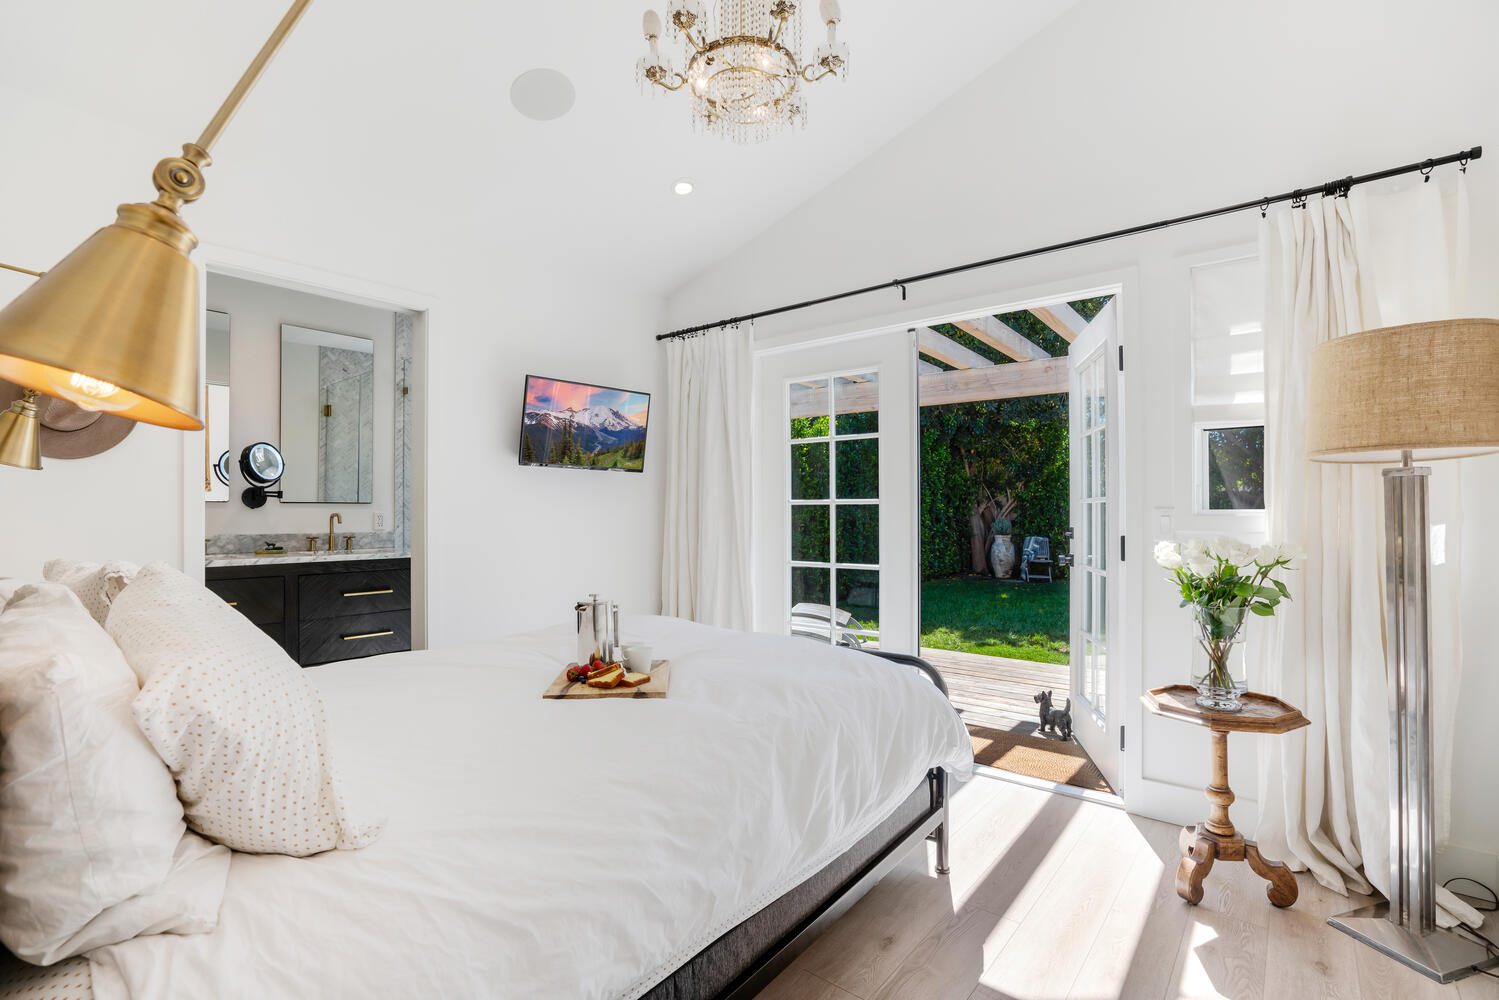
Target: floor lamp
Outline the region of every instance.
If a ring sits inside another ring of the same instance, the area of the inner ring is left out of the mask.
[[[1397,464],[1384,470],[1386,665],[1390,722],[1390,860],[1388,902],[1332,918],[1331,925],[1434,980],[1446,983],[1494,962],[1482,944],[1436,926],[1431,735],[1428,469],[1413,463],[1472,456],[1499,451],[1499,320],[1467,319],[1392,327],[1334,338],[1312,350],[1309,378],[1308,452],[1313,461]]]

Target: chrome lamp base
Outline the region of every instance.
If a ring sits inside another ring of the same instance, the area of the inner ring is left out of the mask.
[[[1417,972],[1440,983],[1452,982],[1480,970],[1499,966],[1499,957],[1491,957],[1482,945],[1451,931],[1437,929],[1423,935],[1392,923],[1388,916],[1388,904],[1380,903],[1331,918],[1330,925]]]
[[[1432,710],[1430,684],[1430,624],[1428,468],[1413,467],[1409,450],[1399,468],[1384,469],[1386,568],[1386,663],[1390,726],[1390,845],[1387,894],[1390,901],[1332,918],[1328,923],[1383,954],[1436,981],[1446,983],[1498,962],[1483,945],[1437,926],[1434,860]]]

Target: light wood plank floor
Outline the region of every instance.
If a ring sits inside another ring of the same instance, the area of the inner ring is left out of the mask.
[[[1477,976],[1443,988],[1362,947],[1325,924],[1325,918],[1368,901],[1334,895],[1302,875],[1300,900],[1292,910],[1277,910],[1264,898],[1263,885],[1243,864],[1218,864],[1209,877],[1202,905],[1191,908],[1174,894],[1178,829],[1112,808],[989,778],[975,777],[955,794],[951,876],[930,875],[930,857],[916,852],[839,920],[760,995],[760,1000],[1100,1000],[1108,998],[1231,998],[1235,1000],[1434,1000],[1499,1000],[1499,980]]]
[[[921,648],[920,655],[938,669],[949,685],[951,700],[967,724],[1005,731],[1034,732],[1038,726],[1038,707],[1032,697],[1041,689],[1053,690],[1057,708],[1061,707],[1067,696],[1069,681],[1067,664],[1052,664],[927,648]]]

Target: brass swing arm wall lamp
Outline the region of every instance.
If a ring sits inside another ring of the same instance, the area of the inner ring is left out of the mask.
[[[0,464],[28,470],[42,469],[40,439],[40,415],[36,401],[38,394],[36,390],[28,388],[8,409],[0,413]],[[0,269],[39,278],[43,276],[42,272],[0,262]]]
[[[200,430],[199,320],[197,269],[189,257],[199,241],[180,216],[182,206],[200,198],[205,189],[203,170],[212,163],[210,151],[312,0],[295,0],[195,143],[184,144],[182,155],[160,160],[151,176],[159,196],[152,202],[120,205],[115,222],[95,233],[45,274],[9,265],[2,267],[39,278],[0,312],[0,379],[119,417],[181,430]]]

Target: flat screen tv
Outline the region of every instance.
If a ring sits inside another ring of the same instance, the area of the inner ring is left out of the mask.
[[[650,394],[531,375],[526,380],[520,449],[520,464],[642,473],[644,469]]]

